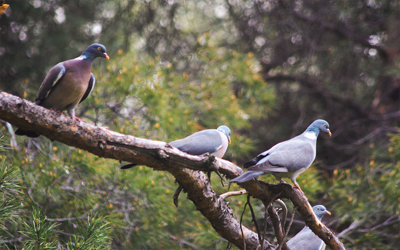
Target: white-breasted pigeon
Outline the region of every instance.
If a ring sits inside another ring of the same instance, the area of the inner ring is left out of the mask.
[[[173,146],[186,153],[194,155],[203,155],[207,154],[222,158],[226,151],[230,142],[230,136],[231,132],[229,128],[225,125],[221,125],[216,129],[209,129],[200,131],[182,139],[177,140],[169,143],[169,145]],[[136,165],[134,162],[130,164],[125,165],[120,169],[127,169],[132,167]]]
[[[209,129],[200,131],[193,134],[185,138],[174,141],[168,144],[178,149],[189,154],[196,155],[200,155],[209,154],[221,158],[223,157],[228,147],[228,143],[230,143],[230,137],[231,131],[227,126],[223,125],[215,129]]]
[[[291,250],[324,250],[326,245],[325,245],[324,241],[317,236],[308,226],[306,226],[298,233],[286,243],[287,247]],[[331,213],[322,205],[317,205],[313,207],[313,210],[318,219],[321,221],[323,216],[326,214],[331,215]]]
[[[289,140],[281,142],[277,144],[268,150],[260,154],[250,161],[244,164],[243,166],[249,170],[247,172],[229,181],[239,183],[247,182],[256,177],[263,174],[270,173],[274,175],[279,181],[284,183],[283,178],[289,178],[294,184],[296,188],[303,192],[296,181],[297,176],[306,170],[313,162],[316,156],[316,142],[320,131],[328,133],[331,136],[328,122],[324,120],[318,119],[313,122],[303,133]]]

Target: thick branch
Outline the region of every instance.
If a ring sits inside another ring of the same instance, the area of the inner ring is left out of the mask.
[[[232,163],[221,159],[195,156],[184,153],[164,142],[145,139],[122,134],[72,119],[63,114],[51,111],[5,92],[0,92],[0,118],[20,128],[37,132],[51,139],[88,151],[100,157],[126,161],[146,165],[156,170],[167,171],[171,173],[183,187],[188,194],[188,198],[193,202],[196,207],[210,222],[220,235],[240,248],[243,249],[243,240],[238,221],[234,218],[231,209],[223,199],[218,198],[211,186],[205,174],[199,171],[217,170],[231,179],[241,174],[243,170]],[[319,222],[306,198],[298,190],[287,184],[274,185],[255,180],[241,184],[251,195],[261,200],[266,204],[270,203],[271,199],[288,198],[294,203],[310,228],[333,249],[345,249],[343,245],[331,231]],[[256,249],[259,244],[257,235],[251,230],[243,228],[247,249]],[[267,241],[264,249],[274,249]]]

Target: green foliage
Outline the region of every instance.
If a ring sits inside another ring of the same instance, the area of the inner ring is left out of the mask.
[[[347,227],[351,228],[343,238],[346,246],[361,249],[387,249],[396,248],[398,243],[399,237],[398,233],[400,229],[399,225],[400,217],[399,213],[400,209],[400,192],[398,188],[400,184],[400,151],[395,149],[400,148],[400,134],[391,135],[391,145],[372,148],[372,153],[363,163],[356,166],[356,168],[336,171],[331,181],[331,188],[329,188],[324,198],[329,201],[329,205],[332,209],[338,219],[337,223],[343,231]]]
[[[0,230],[3,232],[7,231],[10,226],[18,223],[18,217],[20,208],[19,201],[19,192],[20,186],[16,182],[18,171],[16,167],[10,167],[2,160],[0,167],[0,194],[1,192],[0,201]],[[2,234],[0,234],[0,239],[2,238]],[[1,138],[2,141],[5,138]]]
[[[59,168],[56,152],[60,151],[58,147],[47,143],[44,145],[36,144],[42,154],[34,160],[28,158],[18,157],[18,154],[13,154],[10,148],[6,146],[5,137],[1,137],[1,148],[8,148],[8,150],[3,150],[1,155],[2,163],[0,167],[0,244],[9,249],[58,249],[64,246],[68,249],[76,249],[77,243],[81,245],[80,249],[107,249],[110,245],[111,238],[110,226],[103,216],[88,214],[86,209],[78,210],[91,200],[67,194],[72,191],[66,186],[61,187],[56,183],[64,179],[61,172],[67,173],[68,169]],[[71,219],[79,221],[72,224],[66,225],[63,219],[59,220],[56,215],[61,215],[60,208],[69,213],[74,210],[78,213],[82,211],[81,217]],[[75,164],[80,164],[80,174],[93,174],[94,172],[79,161],[74,160]],[[65,187],[69,192],[59,192]],[[57,144],[62,148],[66,149],[65,145]],[[19,171],[16,165],[23,166]],[[12,162],[12,166],[6,165]],[[75,202],[77,206],[71,206]],[[81,220],[87,218],[87,222]],[[60,230],[68,230],[66,232]]]
[[[5,149],[9,148],[5,138],[2,134],[0,137],[0,161],[1,159],[0,168],[0,242],[7,237],[4,236],[11,232],[15,225],[20,222],[19,218],[20,206],[19,199],[20,191],[20,185],[17,184],[17,177],[18,171],[17,167],[7,165],[3,157]]]
[[[109,249],[111,240],[110,233],[110,229],[109,223],[104,220],[104,218],[96,218],[96,215],[89,214],[87,218],[87,222],[81,221],[82,226],[80,226],[79,231],[80,231],[79,235],[74,235],[73,242],[67,245],[67,250],[78,249],[82,250],[97,249]]]
[[[57,224],[46,221],[46,217],[42,214],[40,212],[38,208],[33,208],[33,211],[31,215],[31,221],[23,221],[23,231],[20,232],[24,235],[24,249],[30,250],[31,249],[39,249],[37,250],[46,249],[57,249],[55,236],[53,232],[57,226]]]

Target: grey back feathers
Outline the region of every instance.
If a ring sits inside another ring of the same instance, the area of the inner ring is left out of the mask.
[[[193,134],[187,137],[170,142],[169,145],[170,145],[186,153],[194,155],[202,155],[209,154],[221,158],[223,157],[227,149],[230,142],[230,138],[231,130],[226,126],[222,125],[215,129],[209,129],[200,131]],[[124,165],[120,169],[128,169],[138,164],[134,163]]]
[[[291,239],[286,243],[290,250],[324,250],[326,245],[325,244],[322,239],[321,239],[307,226],[306,226]],[[322,217],[326,214],[330,215],[331,213],[322,205],[318,205],[313,207],[313,210],[318,219],[321,221]]]
[[[226,126],[221,126],[216,129],[209,129],[200,131],[193,134],[185,138],[174,141],[168,144],[178,149],[189,154],[196,155],[203,155],[208,153],[217,157],[222,158],[227,150],[228,144],[230,140],[230,129]]]

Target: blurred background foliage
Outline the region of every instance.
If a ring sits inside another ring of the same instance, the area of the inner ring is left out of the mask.
[[[76,57],[91,43],[99,42],[105,45],[111,61],[96,60],[93,69],[97,83],[92,95],[78,107],[77,116],[88,122],[123,133],[158,140],[171,141],[201,130],[225,124],[232,129],[232,140],[225,158],[239,165],[278,142],[299,134],[315,119],[322,118],[330,122],[333,137],[320,136],[316,163],[297,179],[312,205],[323,204],[334,214],[324,222],[338,234],[349,249],[397,248],[399,240],[399,185],[400,137],[398,133],[400,89],[400,4],[396,1],[269,1],[217,0],[187,1],[63,0],[45,1],[41,0],[19,1],[8,0],[10,7],[0,18],[0,89],[33,100],[47,71],[58,62]],[[175,208],[171,200],[176,186],[172,176],[141,166],[125,171],[119,169],[121,163],[100,158],[42,137],[37,139],[18,138],[14,142],[4,122],[2,146],[1,156],[1,206],[0,245],[12,249],[28,249],[39,242],[42,248],[77,249],[84,246],[89,249],[225,249],[227,244],[181,194],[179,207]],[[242,211],[245,197],[230,198],[230,205],[238,219]],[[211,182],[217,193],[227,192],[214,175]],[[303,225],[302,218],[296,218],[289,236],[295,234]],[[264,213],[262,205],[253,201],[261,221]],[[42,234],[32,234],[35,223],[43,228]],[[247,212],[243,223],[253,229],[250,216]],[[269,224],[267,232],[270,241],[275,242],[273,231]],[[263,181],[276,182],[271,176],[262,176]]]

